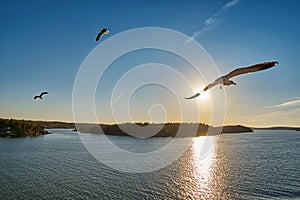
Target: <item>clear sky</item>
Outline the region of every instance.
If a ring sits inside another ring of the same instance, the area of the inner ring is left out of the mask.
[[[279,65],[267,71],[233,78],[238,85],[226,88],[226,115],[225,124],[240,124],[250,126],[276,126],[281,125],[300,126],[300,68],[298,64],[300,60],[300,27],[299,16],[300,2],[296,0],[292,1],[229,0],[161,1],[128,1],[124,0],[116,1],[69,1],[65,0],[17,1],[0,1],[0,104],[0,117],[41,120],[73,121],[72,108],[72,95],[74,80],[81,64],[88,54],[98,45],[106,39],[129,29],[145,27],[162,27],[178,31],[191,37],[202,45],[215,62],[221,74],[225,74],[236,67],[249,65],[265,61],[279,60]],[[138,99],[131,105],[133,119],[137,121],[149,121],[145,108],[157,103],[157,98],[161,96],[163,100],[164,90],[160,87],[149,87],[148,96],[139,91],[133,95]],[[135,54],[135,59],[130,58],[117,60],[113,65],[133,66],[133,60],[138,64],[168,60],[168,55],[161,60],[159,52],[145,51],[140,54]],[[101,122],[108,123],[113,122],[105,115],[108,103],[99,93],[96,97],[96,106],[99,111],[98,115]],[[114,69],[107,72],[107,80],[114,80],[131,67],[124,67],[119,70]],[[95,40],[97,31],[104,27],[109,28],[111,34],[104,36],[98,44]],[[45,90],[50,94],[42,101],[33,101],[33,96]],[[170,121],[179,121],[175,116],[180,115],[175,111],[166,118]],[[210,112],[203,112],[202,116],[203,122],[209,123]],[[112,83],[99,87],[106,91],[114,87]],[[197,99],[199,104],[205,111],[205,104],[210,105],[202,99]],[[194,88],[201,88],[200,80],[191,82]],[[179,64],[171,58],[169,64]],[[216,86],[213,91],[220,91]],[[169,110],[173,110],[172,105]]]

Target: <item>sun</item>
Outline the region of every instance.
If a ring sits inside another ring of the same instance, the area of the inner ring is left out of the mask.
[[[199,97],[200,100],[203,101],[208,101],[210,97],[211,96],[209,91],[205,91],[207,92],[202,92],[200,96]]]
[[[199,91],[200,95],[197,97],[199,104],[200,102],[200,104],[209,102],[211,99],[211,94],[209,90],[204,92],[203,89],[203,87],[201,87],[197,88],[199,87],[195,88],[194,89],[195,94],[196,92],[198,93]]]

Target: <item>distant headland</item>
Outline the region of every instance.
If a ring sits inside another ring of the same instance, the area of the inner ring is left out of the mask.
[[[57,128],[72,129],[84,133],[90,133],[111,135],[120,136],[128,136],[133,135],[139,137],[193,137],[213,135],[231,133],[237,133],[254,132],[251,128],[239,125],[232,126],[216,127],[210,126],[206,124],[202,123],[135,123],[113,124],[92,124],[84,123],[76,124],[72,123],[53,121],[33,121],[27,120],[5,119],[0,119],[0,137],[17,137],[36,136],[48,134],[50,133],[44,129],[52,129]],[[146,126],[148,128],[142,128]],[[185,130],[180,132],[179,130]]]
[[[300,127],[292,127],[282,126],[278,126],[276,127],[270,127],[256,128],[254,127],[251,129],[256,130],[291,130],[300,131]]]
[[[4,119],[0,118],[0,137],[15,137],[38,136],[48,134],[50,133],[44,129],[45,128],[32,121],[19,120],[13,119]]]

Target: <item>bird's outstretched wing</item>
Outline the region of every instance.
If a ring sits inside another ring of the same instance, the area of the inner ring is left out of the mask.
[[[48,92],[43,92],[39,95],[42,96],[46,94],[48,94]]]
[[[100,37],[101,39],[102,34],[100,33],[99,32],[96,38],[96,41],[99,41]]]
[[[98,34],[96,38],[96,42],[97,41],[101,38],[103,34],[108,34],[109,32],[109,30],[104,28],[104,29],[101,30]]]
[[[39,98],[39,96],[34,96],[34,99]]]
[[[253,65],[248,67],[238,68],[225,75],[226,78],[229,79],[235,76],[242,74],[250,73],[263,70],[276,66],[279,63],[276,61],[272,62],[266,62],[258,64]]]
[[[204,92],[217,85],[221,83],[223,78],[224,77],[221,77],[217,79],[213,82],[207,85],[203,90],[203,92]],[[199,93],[196,94],[190,97],[184,99],[192,99],[197,97],[201,94]]]
[[[197,97],[201,94],[199,93],[196,94],[190,97],[185,97],[185,99],[192,99]]]
[[[221,83],[221,81],[222,77],[221,77],[217,79],[213,82],[207,85],[203,90],[204,92],[219,84]]]

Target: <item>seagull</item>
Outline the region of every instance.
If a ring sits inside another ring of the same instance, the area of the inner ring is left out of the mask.
[[[43,92],[38,96],[39,95],[34,96],[34,99],[41,98],[39,99],[43,99],[43,95],[48,94],[48,92]]]
[[[265,62],[261,63],[246,67],[238,68],[232,71],[225,75],[218,78],[213,82],[207,85],[203,90],[203,92],[204,92],[219,84],[221,89],[223,84],[225,86],[232,85],[237,85],[236,83],[229,79],[238,75],[251,73],[254,72],[265,70],[267,69],[275,66],[278,65],[278,61],[273,61],[271,62]],[[192,99],[197,97],[202,93],[196,93],[196,94],[190,97],[185,97],[185,99]]]
[[[109,30],[105,28],[101,29],[103,30],[99,30],[99,32],[96,38],[96,42],[97,41],[101,38],[103,34],[108,34],[109,32]]]

